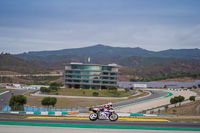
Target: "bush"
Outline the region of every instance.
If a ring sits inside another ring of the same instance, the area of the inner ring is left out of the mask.
[[[128,92],[130,90],[128,88],[124,88],[125,92]]]
[[[56,86],[51,86],[49,87],[50,91],[52,90],[57,91],[59,88]]]
[[[172,110],[174,114],[177,112],[174,108],[173,110]]]
[[[47,88],[45,87],[41,87],[40,90],[42,93],[47,93],[51,92],[51,87]]]
[[[53,106],[54,107],[57,102],[57,99],[54,97],[46,97],[42,99],[41,104],[44,106],[48,106],[49,109],[49,106]]]
[[[27,103],[27,98],[23,95],[13,95],[10,100],[9,102],[9,106],[10,106],[12,111],[23,111],[24,110],[24,106],[23,105]]]
[[[198,84],[198,88],[200,88],[200,84]]]
[[[93,92],[93,96],[98,96],[100,94],[97,92]]]
[[[195,101],[195,96],[190,96],[189,99],[191,101]]]
[[[195,89],[198,87],[194,86],[192,87]]]
[[[63,84],[61,83],[52,82],[49,84],[51,88],[53,86],[59,87],[58,88],[63,86]]]
[[[117,87],[113,86],[111,86],[107,89],[109,90],[113,90],[117,91]]]

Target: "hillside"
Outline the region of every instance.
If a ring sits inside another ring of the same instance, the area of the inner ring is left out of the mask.
[[[54,56],[60,60],[62,60],[69,57],[76,56],[80,58],[81,57],[86,57],[84,58],[91,57],[93,58],[98,57],[98,58],[105,57],[110,57],[114,56],[127,57],[131,56],[146,57],[150,57],[169,58],[177,58],[186,59],[191,58],[196,59],[200,59],[200,50],[198,49],[183,49],[173,50],[173,49],[156,52],[152,51],[149,51],[138,47],[134,48],[126,47],[113,47],[99,44],[97,45],[87,47],[70,49],[57,50],[53,51],[33,51],[26,53],[15,55],[18,57],[27,60],[43,60],[47,61],[49,59],[45,57],[52,56]]]
[[[195,62],[191,62],[180,60],[179,60],[172,62],[168,62],[160,64],[153,65],[144,67],[132,68],[123,68],[120,70],[123,75],[130,75],[130,78],[132,78],[132,81],[137,80],[141,80],[145,79],[148,81],[147,79],[156,80],[160,80],[170,78],[177,78],[188,77],[192,77],[196,78],[199,77],[200,79],[200,63]]]
[[[5,55],[1,54],[0,57],[0,71],[10,71],[22,73],[33,73],[40,72],[38,73],[45,72],[45,70],[41,65],[37,65],[37,64],[25,61],[21,59],[15,57],[11,55]]]

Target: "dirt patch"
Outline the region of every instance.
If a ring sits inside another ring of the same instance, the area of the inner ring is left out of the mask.
[[[12,71],[0,71],[0,75],[20,75],[20,73]]]

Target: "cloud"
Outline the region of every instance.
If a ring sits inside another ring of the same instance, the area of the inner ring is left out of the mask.
[[[75,48],[98,44],[123,47],[141,47],[150,50],[156,51],[173,48],[175,49],[180,48],[199,48],[200,39],[199,38],[200,10],[198,6],[198,1],[189,2],[182,0],[182,2],[174,0],[165,1],[153,0],[151,3],[144,0],[139,1],[128,0],[125,2],[122,0],[107,1],[102,2],[89,0],[82,2],[83,1],[74,2],[65,0],[57,2],[53,1],[30,1],[22,0],[19,2],[0,2],[0,10],[1,8],[0,17],[1,18],[0,25],[0,50],[5,52],[18,53],[31,51],[50,50],[54,50],[70,48]]]

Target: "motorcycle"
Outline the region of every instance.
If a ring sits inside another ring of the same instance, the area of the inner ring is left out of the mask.
[[[93,108],[92,112],[93,110],[93,112],[94,113],[90,114],[89,119],[92,121],[96,121],[97,119],[102,120],[108,120],[109,119],[111,121],[116,121],[118,119],[118,115],[116,114],[115,110],[110,109],[112,110],[107,110],[105,109],[101,110],[98,108]]]

